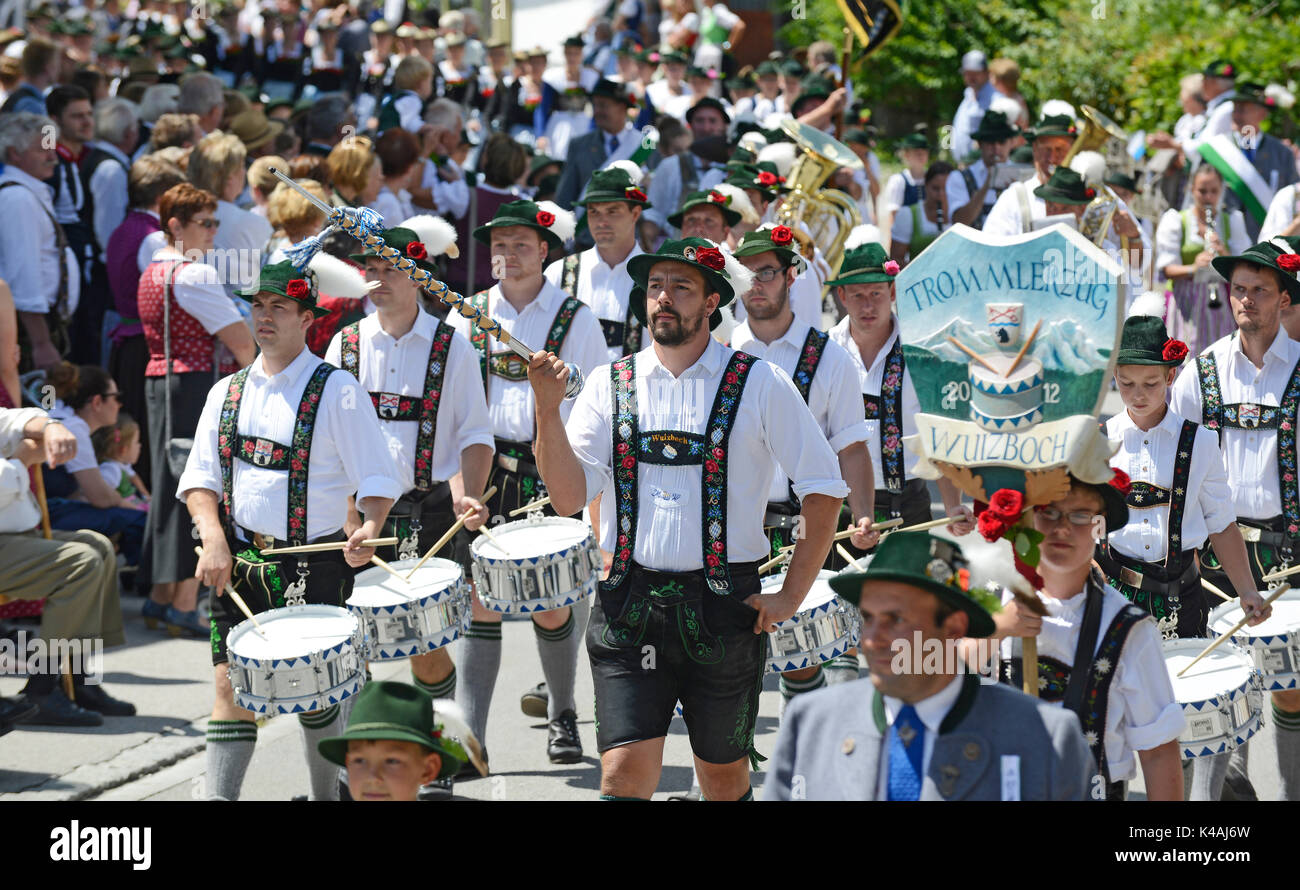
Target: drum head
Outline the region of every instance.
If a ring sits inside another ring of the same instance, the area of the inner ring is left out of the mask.
[[[814,610],[829,604],[837,598],[829,583],[829,579],[835,577],[835,573],[824,569],[818,572],[817,577],[800,605],[796,614]],[[761,593],[766,594],[778,594],[785,583],[786,574],[782,573],[765,578],[761,586]]]
[[[1243,626],[1233,637],[1252,638],[1267,637],[1300,632],[1300,589],[1287,591],[1272,603],[1272,615],[1258,626]],[[1244,614],[1239,601],[1221,603],[1210,612],[1208,622],[1210,631],[1217,636],[1225,632],[1240,620]]]
[[[228,649],[233,654],[246,659],[264,660],[299,657],[330,648],[353,637],[358,631],[358,620],[345,608],[311,604],[270,610],[257,616],[262,631],[261,635],[251,621],[244,621],[231,630],[228,639]]]
[[[358,574],[355,581],[353,594],[347,599],[347,604],[362,607],[378,607],[400,605],[445,589],[453,585],[463,577],[463,569],[452,561],[434,557],[428,560],[411,578],[409,583],[405,583],[383,568],[376,566]],[[419,559],[407,559],[388,563],[394,570],[404,577],[418,563]]]
[[[1163,641],[1162,648],[1165,662],[1175,694],[1176,700],[1182,703],[1203,701],[1242,688],[1247,684],[1254,669],[1253,661],[1249,654],[1227,641],[1203,658],[1182,677],[1176,676],[1211,643],[1211,639],[1187,638]]]
[[[472,556],[497,561],[507,560],[518,561],[549,556],[566,551],[578,545],[591,535],[591,528],[580,520],[564,517],[544,517],[540,521],[524,520],[494,526],[490,530],[504,547],[504,551],[485,535],[479,535],[472,543]]]

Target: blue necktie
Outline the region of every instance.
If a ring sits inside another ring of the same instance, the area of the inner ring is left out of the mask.
[[[925,727],[913,706],[905,705],[900,711],[889,731],[888,772],[887,783],[888,801],[918,801],[922,784],[922,766],[925,737]]]
[[[610,136],[607,153],[608,156],[612,156],[616,152],[618,145],[618,136]]]

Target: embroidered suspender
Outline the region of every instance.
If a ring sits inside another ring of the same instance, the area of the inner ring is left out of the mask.
[[[1192,455],[1198,425],[1191,420],[1184,420],[1179,439],[1174,467],[1168,519],[1165,565],[1169,567],[1171,559],[1176,559],[1176,554],[1180,555],[1182,550],[1182,526],[1186,503]]]
[[[287,489],[287,534],[289,542],[295,546],[307,543],[307,491],[309,456],[320,399],[330,373],[337,369],[326,363],[321,363],[314,371],[305,388],[298,408],[291,445],[287,446],[259,437],[247,437],[238,433],[238,420],[243,391],[249,371],[247,367],[236,373],[229,382],[218,425],[218,443],[222,480],[222,500],[226,524],[233,523],[232,493],[233,485],[233,461],[235,457],[259,467],[288,472]]]
[[[817,370],[830,335],[814,328],[810,328],[805,339],[792,379],[805,403],[808,402],[812,382]]]
[[[731,591],[726,552],[726,506],[729,437],[754,357],[741,352],[733,352],[717,390],[704,436],[674,431],[656,431],[642,435],[639,430],[635,381],[635,353],[611,364],[614,480],[617,503],[617,540],[611,570],[603,589],[610,590],[621,584],[629,570],[636,542],[638,507],[638,464],[642,459],[651,464],[702,465],[702,521],[701,536],[706,579],[711,590],[723,596]]]
[[[563,263],[560,288],[571,297],[577,298],[578,282],[581,264],[581,253],[576,253],[564,258]]]
[[[515,382],[527,380],[527,368],[523,359],[512,352],[493,355],[490,351],[490,337],[475,325],[471,333],[470,339],[478,354],[485,388],[487,390],[489,373]],[[566,339],[576,312],[583,304],[574,297],[567,297],[560,306],[549,330],[543,349],[558,355]],[[471,305],[486,314],[488,310],[488,291],[483,291],[470,298]]]
[[[415,421],[419,422],[414,463],[415,489],[428,492],[434,484],[431,478],[432,454],[436,432],[438,412],[448,356],[455,330],[443,321],[439,321],[432,342],[422,394],[401,395],[383,392],[369,392],[370,397],[380,419],[390,421]],[[342,333],[341,356],[343,368],[359,380],[359,322],[345,328]]]
[[[1102,775],[1110,782],[1110,776],[1105,751],[1105,730],[1109,691],[1124,645],[1131,630],[1141,621],[1151,617],[1138,606],[1130,604],[1121,608],[1106,630],[1101,643],[1088,665],[1088,673],[1085,679],[1082,703],[1076,711],[1086,740],[1089,744]]]
[[[486,392],[488,384],[490,348],[489,343],[489,335],[476,325],[471,328],[470,339],[478,354],[483,382]],[[488,291],[484,290],[473,295],[469,301],[471,305],[486,316],[488,309]]]
[[[633,311],[630,301],[623,321],[598,318],[607,348],[621,347],[624,355],[630,355],[640,350],[640,326]],[[567,256],[563,262],[560,288],[572,298],[580,298],[578,294],[582,253]]]
[[[885,488],[891,492],[901,492],[905,480],[902,452],[902,400],[904,367],[901,338],[897,338],[887,357],[876,412],[881,418],[880,429],[880,457],[882,470],[885,477]],[[864,404],[868,409],[868,417],[871,417],[870,405],[864,396]]]

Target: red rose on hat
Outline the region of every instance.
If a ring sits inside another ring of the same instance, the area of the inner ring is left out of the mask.
[[[1277,259],[1277,263],[1279,267],[1286,271],[1294,273],[1300,270],[1300,254],[1290,253],[1292,254],[1282,254]]]
[[[986,510],[979,515],[977,522],[979,532],[988,542],[995,542],[1003,536],[1010,526],[1006,521],[991,510]]]
[[[1096,193],[1094,188],[1089,187],[1084,191],[1085,197],[1090,199],[1095,197]]]
[[[413,260],[424,260],[427,256],[427,251],[424,244],[418,241],[414,241],[407,244],[406,249],[406,255]]]
[[[1227,64],[1222,67],[1222,73],[1225,75],[1233,75],[1233,65]]]
[[[701,264],[715,271],[721,271],[725,266],[725,259],[719,249],[715,248],[697,248],[696,253],[696,261]]]
[[[1180,361],[1185,358],[1188,353],[1188,348],[1186,344],[1181,341],[1174,339],[1170,339],[1165,342],[1162,352],[1162,360],[1167,361]]]
[[[541,226],[549,228],[555,221],[555,215],[547,211],[539,210],[535,218],[536,222]]]
[[[777,175],[767,171],[761,171],[758,176],[757,180],[760,185],[767,186],[771,186],[777,183],[778,179]]]
[[[773,228],[770,236],[773,243],[779,246],[785,246],[790,244],[793,239],[793,234],[790,228],[781,225]]]
[[[300,299],[308,296],[310,289],[307,281],[300,279],[292,279],[286,283],[286,295],[291,298],[296,299]]]
[[[628,187],[625,191],[625,198],[635,201],[644,202],[647,200],[647,196],[639,188],[633,187]]]
[[[715,190],[711,190],[708,195],[708,200],[714,203],[729,204],[730,198],[727,196]]]
[[[882,268],[885,273],[892,276],[897,275],[900,270],[899,264],[892,259],[885,262]]]
[[[1130,492],[1132,485],[1131,480],[1127,473],[1117,468],[1112,468],[1114,476],[1108,483],[1126,497]]]

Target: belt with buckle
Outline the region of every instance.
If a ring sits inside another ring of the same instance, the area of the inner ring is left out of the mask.
[[[1297,539],[1292,538],[1280,530],[1283,525],[1283,518],[1279,516],[1273,519],[1257,521],[1268,527],[1245,524],[1242,520],[1236,523],[1244,540],[1249,543],[1259,544],[1279,549],[1293,549]]]
[[[1111,552],[1099,549],[1096,555],[1097,561],[1105,573],[1125,584],[1138,589],[1154,593],[1166,594],[1180,590],[1194,579],[1199,571],[1197,561],[1193,558],[1187,558],[1186,564],[1176,576],[1161,580],[1156,573],[1164,574],[1163,567],[1152,564],[1147,572],[1140,571],[1124,564],[1119,556]]]

